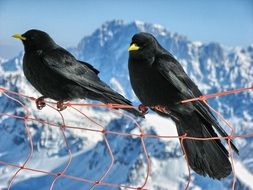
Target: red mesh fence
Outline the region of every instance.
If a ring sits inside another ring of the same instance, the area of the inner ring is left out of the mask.
[[[113,109],[111,108],[129,108],[129,106],[114,104],[82,104],[69,102],[65,104],[69,109],[72,109],[80,114],[98,127],[98,129],[70,126],[65,124],[65,120],[61,112],[56,109],[56,104],[53,102],[46,102],[47,107],[48,106],[60,115],[61,120],[54,123],[47,121],[46,118],[36,118],[31,115],[28,107],[20,100],[14,97],[18,96],[30,101],[35,102],[36,98],[17,93],[4,88],[0,87],[0,93],[11,101],[14,101],[22,107],[25,114],[24,116],[6,113],[0,113],[0,117],[7,117],[19,119],[24,121],[24,129],[29,141],[29,151],[25,160],[22,164],[11,163],[0,160],[0,164],[10,167],[16,168],[16,172],[10,177],[7,190],[11,189],[15,179],[20,172],[31,172],[40,173],[54,177],[48,189],[53,190],[56,182],[60,178],[67,178],[83,184],[90,184],[90,190],[97,186],[103,186],[106,188],[112,187],[130,189],[141,190],[148,189],[147,182],[151,172],[151,167],[152,167],[147,149],[144,140],[148,138],[171,139],[180,139],[182,147],[184,139],[203,140],[228,139],[229,151],[233,172],[233,179],[231,183],[231,189],[235,189],[236,178],[232,150],[230,143],[231,140],[237,138],[246,138],[253,137],[253,134],[249,134],[242,136],[234,135],[234,129],[228,121],[224,119],[222,115],[208,104],[206,100],[212,98],[246,91],[253,90],[253,87],[236,89],[234,90],[215,93],[206,95],[192,99],[182,101],[183,104],[188,102],[197,101],[203,101],[210,109],[216,113],[219,118],[223,121],[225,125],[229,127],[230,131],[229,135],[227,137],[201,138],[190,137],[186,135],[180,136],[160,135],[146,134],[140,124],[131,116]],[[69,129],[73,130],[77,129],[91,132],[100,133],[103,137],[108,154],[110,157],[110,163],[105,171],[101,171],[101,175],[97,180],[93,180],[69,175],[65,174],[72,161],[72,153],[67,139],[65,133],[65,129]],[[136,187],[129,185],[103,182],[105,178],[110,173],[115,162],[116,161],[111,147],[106,134],[118,135],[118,136],[139,138],[145,156],[146,168],[146,176],[141,186]],[[28,121],[33,121],[48,125],[51,127],[58,127],[60,130],[63,138],[65,142],[66,148],[68,151],[68,161],[64,169],[57,173],[28,167],[27,164],[31,159],[34,152],[33,145],[32,135],[29,129]],[[89,117],[78,108],[83,107],[107,107],[109,111],[113,112],[117,114],[123,115],[134,123],[138,129],[140,133],[128,133],[108,130],[98,122]],[[191,174],[189,165],[187,163],[187,156],[185,153],[184,155],[189,172],[188,181],[185,185],[185,189],[188,189],[191,181]],[[184,153],[184,147],[181,148]]]

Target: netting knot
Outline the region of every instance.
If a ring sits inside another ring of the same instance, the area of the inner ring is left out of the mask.
[[[27,116],[26,114],[23,118],[25,119],[23,120],[28,120],[29,118],[28,114]]]
[[[181,140],[183,140],[187,137],[187,133],[184,134],[180,136]]]
[[[207,99],[206,96],[200,96],[197,98],[201,101],[205,101]]]
[[[65,125],[60,125],[60,128],[64,130],[66,127]]]
[[[99,181],[95,181],[94,184],[96,185],[102,183]]]
[[[103,134],[106,134],[107,132],[108,131],[104,129],[100,132]]]
[[[63,175],[63,173],[57,173],[57,176],[59,176]]]

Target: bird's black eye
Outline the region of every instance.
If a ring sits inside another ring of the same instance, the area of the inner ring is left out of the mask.
[[[144,43],[140,46],[143,47],[147,46],[147,43]]]

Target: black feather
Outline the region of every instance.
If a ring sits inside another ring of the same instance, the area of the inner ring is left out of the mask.
[[[215,128],[221,136],[225,137],[229,136],[219,124],[217,120],[208,107],[202,102],[192,102],[185,104],[179,103],[183,100],[202,96],[202,94],[195,83],[189,78],[180,64],[168,51],[163,48],[151,34],[145,33],[140,33],[133,36],[131,44],[135,44],[135,46],[139,47],[138,50],[130,50],[129,55],[129,71],[131,84],[136,95],[144,105],[149,106],[160,115],[164,117],[171,117],[176,123],[178,134],[183,135],[187,134],[188,137],[194,137],[205,138],[218,137],[214,129]],[[186,139],[182,142],[187,155],[189,164],[194,171],[201,175],[208,176],[216,179],[220,179],[228,176],[232,171],[228,152],[219,139],[213,140],[196,140]],[[158,105],[164,108],[163,111],[154,108]],[[238,153],[237,149],[233,143],[231,143],[232,148]]]
[[[98,74],[101,72],[99,71],[90,64],[89,63],[78,60],[80,63],[85,65],[91,69],[91,71],[92,69],[94,73]]]
[[[23,68],[25,76],[34,87],[44,96],[48,98],[51,98],[57,101],[66,101],[81,98],[79,99],[87,98],[107,103],[111,103],[131,105],[131,102],[104,83],[98,76],[99,71],[88,63],[76,60],[74,56],[64,49],[56,44],[48,34],[42,31],[36,30],[30,30],[21,35],[27,39],[22,41],[25,48],[25,52],[23,62]],[[141,113],[137,110],[133,108],[126,110],[140,117]]]

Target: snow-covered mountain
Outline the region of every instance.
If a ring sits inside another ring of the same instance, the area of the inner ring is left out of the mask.
[[[165,28],[156,24],[150,24],[137,21],[129,23],[119,20],[104,23],[104,24],[89,36],[84,37],[77,46],[69,49],[78,59],[87,61],[100,70],[100,77],[118,91],[137,103],[138,101],[134,95],[129,82],[127,63],[128,55],[127,48],[134,34],[141,31],[149,32],[155,35],[159,42],[174,55],[182,64],[187,72],[205,94],[233,88],[247,87],[252,86],[253,76],[253,45],[246,48],[228,47],[216,43],[204,44],[200,42],[191,42],[185,37],[178,34],[172,34]],[[188,171],[181,152],[178,140],[146,139],[145,141],[151,160],[151,175],[148,181],[147,188],[152,190],[183,189],[187,182]],[[67,138],[73,154],[73,160],[67,172],[68,175],[83,177],[93,180],[97,180],[110,164],[110,158],[102,135],[86,131],[66,130]],[[113,168],[103,182],[109,183],[126,184],[137,187],[144,182],[146,167],[146,161],[138,138],[107,135],[111,147],[116,158]],[[29,122],[29,128],[33,136],[35,153],[28,163],[29,167],[57,172],[62,170],[66,165],[68,158],[63,137],[59,129],[33,122]],[[208,102],[218,110],[233,124],[236,134],[241,135],[253,133],[253,92],[246,92],[213,99]],[[29,149],[29,143],[26,136],[22,120],[5,117],[0,117],[0,160],[18,164],[22,163],[26,159]],[[33,96],[40,96],[27,82],[23,75],[21,67],[22,61],[22,53],[9,61],[3,60],[0,67],[0,86]],[[252,148],[253,144],[251,138],[235,140],[240,150],[240,156],[235,156],[236,162],[236,172],[237,182],[236,189],[253,189],[252,178],[253,174]],[[104,125],[108,130],[125,132],[129,133],[138,131],[133,123],[125,118],[96,109],[82,108],[81,110]],[[49,189],[54,178],[44,175],[40,175],[32,172],[22,171],[15,180],[12,189],[25,190],[31,190],[36,189],[40,190]],[[147,134],[176,135],[174,124],[169,120],[164,119],[151,113],[141,123]],[[231,177],[220,182],[193,174],[190,189],[231,189]],[[49,121],[61,122],[59,115],[49,108],[45,108],[41,111],[37,111],[34,105],[27,100],[23,100],[28,107],[33,116]],[[91,122],[72,110],[63,111],[67,124],[75,126],[98,128]],[[24,115],[24,109],[16,103],[8,99],[0,93],[0,113],[9,113]],[[61,178],[56,183],[54,189],[87,189],[91,185]],[[6,187],[9,178],[17,169],[0,165],[0,189]],[[104,186],[98,186],[94,189],[109,189]]]

